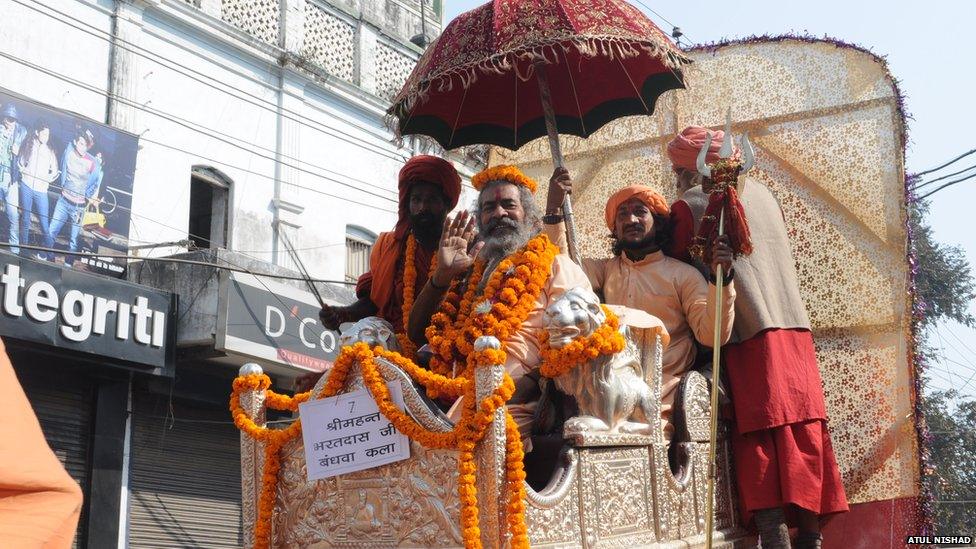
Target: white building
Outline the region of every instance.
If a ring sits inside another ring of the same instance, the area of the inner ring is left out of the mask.
[[[294,268],[280,234],[285,231],[313,277],[338,281],[354,279],[363,269],[370,238],[394,225],[397,207],[397,173],[406,159],[422,150],[414,141],[398,146],[383,121],[386,108],[419,57],[424,38],[436,36],[443,24],[439,0],[335,0],[4,0],[0,24],[0,89],[140,136],[131,200],[130,253],[142,257],[180,256],[212,263],[214,267],[145,262],[130,263],[129,279],[180,295],[175,312],[175,380],[107,366],[37,366],[37,381],[24,383],[53,447],[85,489],[87,501],[78,538],[78,547],[240,546],[237,440],[226,406],[230,383],[243,359],[219,348],[217,325],[225,266],[279,274]],[[480,164],[475,154],[450,156],[466,180]],[[335,299],[348,299],[352,292],[339,286],[322,289]],[[35,365],[33,353],[14,361],[19,373]],[[303,372],[282,367],[272,371],[285,380]],[[460,204],[467,205],[473,196],[468,184]],[[193,252],[188,240],[196,247],[222,251]],[[71,429],[58,422],[74,417]]]

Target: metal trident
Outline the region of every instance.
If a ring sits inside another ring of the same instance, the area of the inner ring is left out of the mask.
[[[706,548],[711,549],[714,524],[714,499],[717,468],[716,457],[718,414],[718,391],[720,372],[722,318],[723,268],[720,263],[716,268],[714,332],[711,388],[710,419],[709,472],[707,487],[706,512]],[[744,190],[738,179],[754,166],[754,152],[747,133],[743,135],[741,144],[742,150],[741,164],[737,166],[731,161],[733,152],[731,128],[731,108],[728,109],[725,127],[725,138],[719,152],[720,160],[712,165],[706,163],[707,154],[712,141],[712,133],[707,133],[705,142],[698,155],[696,164],[699,173],[719,184],[710,192],[727,192],[728,186],[734,184],[739,194]],[[719,214],[718,229],[719,238],[724,234],[724,207]]]

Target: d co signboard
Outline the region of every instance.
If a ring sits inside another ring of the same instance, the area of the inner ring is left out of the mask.
[[[216,344],[217,350],[258,360],[266,365],[284,367],[292,374],[306,372],[321,372],[328,368],[339,353],[339,333],[324,328],[319,319],[320,306],[312,294],[287,285],[241,273],[228,273],[221,281],[221,302],[218,312],[218,331]]]

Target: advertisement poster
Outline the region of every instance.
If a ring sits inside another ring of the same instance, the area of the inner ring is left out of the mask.
[[[29,258],[56,263],[79,270],[119,277],[125,276],[125,260],[113,256],[127,255],[134,175],[139,137],[77,115],[55,109],[0,89],[0,198],[3,214],[0,218],[0,249]],[[30,249],[21,245],[41,247],[49,250]]]

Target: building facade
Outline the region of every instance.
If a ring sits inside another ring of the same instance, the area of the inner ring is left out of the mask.
[[[441,0],[8,0],[0,25],[0,86],[11,104],[61,112],[80,122],[73,128],[51,128],[60,169],[74,177],[79,169],[71,145],[90,127],[98,130],[88,146],[89,187],[77,210],[77,236],[65,228],[46,241],[50,218],[18,201],[18,211],[33,231],[19,241],[21,257],[0,251],[8,262],[27,261],[68,273],[80,272],[130,290],[172,297],[167,365],[151,368],[108,349],[73,350],[56,341],[30,341],[15,327],[3,330],[15,367],[53,448],[85,490],[86,506],[76,543],[77,547],[237,547],[241,545],[239,439],[226,407],[231,382],[243,362],[260,361],[279,387],[288,387],[296,377],[323,369],[334,351],[333,337],[316,324],[317,300],[299,275],[294,256],[318,283],[316,289],[326,301],[347,302],[353,298],[350,282],[367,267],[368,249],[377,234],[392,227],[397,217],[397,172],[409,156],[434,150],[410,138],[399,144],[384,123],[385,110],[429,41],[442,28]],[[34,198],[56,209],[70,182],[57,178]],[[482,162],[476,154],[462,152],[449,155],[466,181]],[[126,139],[138,144],[131,170],[111,154]],[[461,204],[469,204],[474,192],[466,182]],[[31,136],[41,122],[32,119],[23,125]]]

